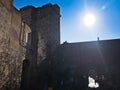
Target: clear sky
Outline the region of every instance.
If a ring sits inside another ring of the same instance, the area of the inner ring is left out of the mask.
[[[98,38],[99,36],[100,40],[113,39],[119,39],[120,37],[120,0],[14,0],[14,6],[19,9],[20,8],[27,5],[32,5],[36,7],[38,7],[48,3],[57,4],[60,6],[62,18],[61,16],[61,43],[65,41],[71,42],[75,42],[92,41],[97,40],[97,36]],[[96,20],[96,21],[92,27],[88,27],[83,23],[83,19],[86,14],[87,13],[91,13],[95,16]]]

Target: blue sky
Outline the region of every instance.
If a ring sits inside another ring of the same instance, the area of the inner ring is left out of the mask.
[[[99,36],[100,40],[112,39],[116,39],[120,38],[120,0],[14,0],[14,6],[19,9],[20,8],[24,6],[31,5],[38,7],[48,3],[57,4],[60,6],[62,18],[61,16],[61,43],[65,41],[71,42],[75,42],[92,41],[97,40],[97,36],[98,38]],[[83,24],[83,19],[86,13],[89,13],[87,12],[94,14],[95,18],[96,16],[96,21],[93,27],[88,27]]]

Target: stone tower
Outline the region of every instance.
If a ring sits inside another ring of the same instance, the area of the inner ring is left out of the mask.
[[[31,44],[32,48],[32,49],[34,53],[33,55],[34,59],[34,63],[37,64],[38,64],[47,57],[50,56],[51,53],[54,52],[54,51],[59,44],[60,46],[60,9],[58,5],[46,4],[48,5],[45,5],[41,7],[36,8],[32,6],[28,6],[21,9],[20,11],[22,15],[22,18],[23,22],[27,23],[31,28],[32,32],[32,36],[31,34],[32,40],[31,38],[32,46]]]
[[[31,86],[35,86],[33,85],[34,83],[30,80],[34,80],[35,79],[37,74],[40,74],[37,72],[37,68],[41,66],[42,65],[40,65],[43,60],[44,63],[44,59],[46,62],[46,58],[49,62],[49,59],[48,59],[55,50],[60,44],[60,9],[58,5],[57,5],[48,4],[41,7],[36,8],[32,6],[28,6],[21,9],[20,10],[22,17],[22,22],[23,22],[27,23],[30,27],[32,32],[31,33],[31,49],[28,49],[28,52],[27,59],[29,59],[30,63],[30,68],[29,66],[30,74],[28,72],[28,75],[30,75],[30,79],[28,79],[29,84],[28,85],[29,90]],[[39,81],[43,83],[44,80],[41,80]]]

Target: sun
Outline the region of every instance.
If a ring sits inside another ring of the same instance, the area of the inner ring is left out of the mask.
[[[83,23],[88,27],[90,27],[94,26],[94,25],[96,22],[96,18],[94,14],[90,13],[89,13],[85,15],[83,19]]]

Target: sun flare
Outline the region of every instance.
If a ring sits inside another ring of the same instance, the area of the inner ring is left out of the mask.
[[[95,22],[96,22],[96,18],[94,14],[89,13],[85,15],[83,19],[84,24],[88,27],[90,27],[94,26]]]

